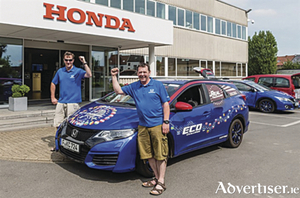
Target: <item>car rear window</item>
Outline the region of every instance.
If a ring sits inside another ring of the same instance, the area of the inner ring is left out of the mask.
[[[300,87],[300,76],[292,76],[292,81],[296,89],[299,89]]]
[[[274,87],[280,87],[289,88],[290,86],[289,80],[285,78],[277,77],[279,78],[275,78]]]
[[[246,78],[246,80],[255,81],[255,78]]]

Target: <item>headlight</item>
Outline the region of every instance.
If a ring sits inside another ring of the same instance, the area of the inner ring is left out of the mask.
[[[274,97],[281,101],[290,102],[292,102],[290,99],[281,97]]]
[[[133,129],[125,129],[121,130],[105,130],[100,132],[93,137],[93,139],[96,138],[102,138],[106,140],[107,141],[111,141],[117,139],[121,139],[126,138],[134,134],[135,130]]]

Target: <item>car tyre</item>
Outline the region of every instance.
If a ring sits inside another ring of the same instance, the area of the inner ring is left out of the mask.
[[[274,102],[268,99],[264,99],[260,101],[259,104],[259,110],[265,113],[270,113],[274,112],[275,108]]]
[[[244,131],[244,127],[241,120],[240,119],[236,119],[234,120],[233,120],[229,128],[228,137],[227,141],[225,142],[225,146],[232,148],[236,148],[241,144],[243,137]]]
[[[149,178],[154,176],[154,173],[148,161],[149,160],[144,160],[140,159],[140,155],[138,154],[136,158],[136,172],[145,177],[149,177]]]

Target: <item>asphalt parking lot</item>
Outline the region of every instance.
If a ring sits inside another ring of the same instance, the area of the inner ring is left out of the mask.
[[[267,114],[252,110],[249,115],[251,123],[248,132],[244,135],[244,139],[240,147],[236,149],[231,149],[218,146],[214,146],[191,153],[169,160],[166,178],[166,190],[161,197],[268,197],[299,197],[300,191],[300,149],[299,145],[300,135],[299,131],[300,121],[300,110]],[[150,189],[141,188],[141,182],[146,179],[133,172],[122,174],[118,174],[90,169],[83,165],[66,160],[58,153],[51,153],[49,149],[53,143],[54,138],[53,127],[39,129],[10,132],[1,132],[0,149],[0,197],[110,197],[150,197],[149,193]],[[11,138],[8,142],[6,137]]]

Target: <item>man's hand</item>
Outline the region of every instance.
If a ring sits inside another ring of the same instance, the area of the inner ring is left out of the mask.
[[[162,126],[163,134],[165,134],[169,133],[169,124],[162,123],[164,124]]]
[[[118,74],[119,70],[118,68],[113,68],[111,71],[111,75],[114,76],[116,76]]]
[[[56,105],[58,102],[59,101],[55,98],[51,98],[51,100],[52,104]]]
[[[82,63],[86,63],[85,58],[84,56],[79,56],[79,59]]]

